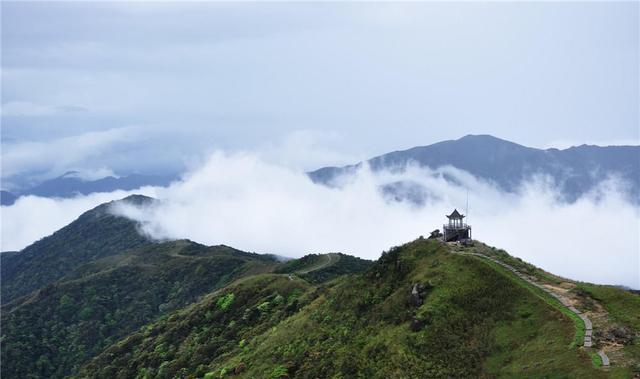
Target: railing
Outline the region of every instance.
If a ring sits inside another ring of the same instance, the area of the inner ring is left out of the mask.
[[[471,226],[465,223],[463,224],[455,224],[457,225],[449,224],[443,224],[443,230],[446,229],[471,229]]]

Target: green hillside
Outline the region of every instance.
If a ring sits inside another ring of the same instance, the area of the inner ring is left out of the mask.
[[[75,371],[79,366],[111,344],[161,315],[178,309],[246,274],[270,270],[276,263],[272,258],[243,252],[224,246],[207,247],[188,241],[174,241],[163,243],[153,243],[85,264],[63,278],[28,296],[2,307],[2,345],[1,360],[2,376],[8,378],[61,378]]]
[[[0,254],[2,283],[1,287],[3,304],[42,288],[52,282],[68,274],[81,265],[96,259],[118,254],[125,250],[149,244],[151,242],[139,233],[135,222],[123,217],[116,216],[110,213],[110,207],[116,202],[110,202],[99,206],[83,214],[75,221],[51,235],[36,242],[19,253]],[[154,199],[139,195],[133,195],[119,201],[138,204],[150,204]]]
[[[280,263],[274,256],[248,253],[225,246],[205,246],[186,240],[159,242],[142,237],[135,222],[110,213],[111,202],[91,210],[66,227],[21,251],[2,254],[1,373],[4,378],[225,378],[438,378],[442,377],[627,378],[640,375],[640,294],[614,287],[575,282],[544,271],[502,251],[477,242],[472,247],[421,239],[391,249],[374,262],[338,253],[314,254]],[[152,199],[135,195],[122,201],[152,205]],[[580,318],[586,315],[594,323],[592,329]],[[583,347],[590,335],[592,346]],[[611,367],[601,367],[608,358]]]
[[[275,273],[281,273],[294,274],[302,278],[311,283],[320,283],[328,281],[344,275],[363,272],[371,266],[373,262],[363,259],[339,253],[332,253],[328,254],[310,254],[298,259],[288,261],[276,269]]]
[[[575,345],[577,325],[546,298],[519,282],[517,277],[478,258],[453,253],[452,247],[429,240],[418,240],[387,252],[364,274],[339,278],[328,285],[314,285],[295,276],[271,274],[245,278],[197,303],[146,327],[113,345],[82,369],[80,377],[147,378],[215,378],[221,377],[272,378],[345,378],[506,377],[631,377],[632,363],[605,371],[594,364],[590,352]],[[492,250],[481,245],[468,251]]]

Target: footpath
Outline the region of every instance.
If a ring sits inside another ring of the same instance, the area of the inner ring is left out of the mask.
[[[583,321],[585,330],[584,337],[583,346],[590,349],[593,345],[592,341],[593,331],[593,327],[592,323],[587,316],[573,306],[568,299],[540,284],[528,276],[520,272],[513,267],[498,260],[482,254],[477,253],[459,252],[455,252],[455,254],[474,256],[489,260],[511,271],[521,279],[545,292],[556,299],[571,312],[578,316]],[[603,350],[597,352],[601,359],[603,367],[608,367],[610,364],[609,359]]]

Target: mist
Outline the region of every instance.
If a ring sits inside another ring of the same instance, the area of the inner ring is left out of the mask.
[[[103,203],[120,199],[135,193],[153,196],[157,193],[153,187],[147,187],[132,191],[116,191],[108,193],[95,193],[88,195],[62,199],[33,196],[21,196],[12,206],[1,206],[0,221],[1,237],[0,246],[2,251],[17,251],[22,249],[42,238],[52,234],[72,222],[83,213]]]
[[[467,191],[469,200],[468,221],[472,226],[474,238],[494,246],[506,249],[510,253],[556,274],[573,279],[598,283],[621,284],[639,289],[640,211],[625,201],[618,188],[624,184],[612,179],[604,182],[590,194],[572,204],[562,203],[553,183],[542,177],[533,178],[517,193],[507,193],[462,171],[448,166],[434,171],[411,166],[402,172],[373,173],[365,167],[336,189],[314,184],[300,171],[266,162],[251,154],[226,155],[216,152],[204,166],[192,172],[181,182],[157,192],[162,202],[150,208],[118,207],[115,212],[142,222],[144,232],[155,238],[166,239],[188,238],[206,244],[225,244],[244,250],[298,257],[310,253],[341,252],[371,259],[377,259],[382,251],[414,239],[442,226],[446,214],[456,208],[466,213]],[[380,185],[397,181],[411,181],[427,188],[429,197],[425,205],[419,207],[408,201],[392,201],[381,195]],[[457,184],[447,181],[445,177],[454,178]]]
[[[574,203],[562,202],[553,182],[543,177],[534,177],[516,193],[506,193],[493,185],[452,167],[444,167],[434,170],[411,166],[400,172],[372,172],[366,166],[353,176],[342,178],[340,186],[331,187],[315,184],[300,169],[279,164],[250,153],[227,154],[217,151],[204,163],[167,188],[146,188],[138,192],[161,200],[152,206],[142,208],[130,205],[113,206],[112,212],[141,222],[141,232],[155,239],[188,239],[208,245],[225,244],[242,250],[296,257],[311,253],[341,252],[376,260],[384,250],[428,234],[435,228],[441,229],[447,214],[455,208],[468,215],[467,222],[473,226],[473,238],[506,251],[553,273],[575,280],[640,288],[640,210],[627,202],[619,190],[624,184],[612,178],[603,182],[598,188]],[[67,224],[84,211],[103,202],[123,197],[131,193],[121,191],[62,200],[44,199],[33,197],[22,198],[12,207],[3,207],[2,250],[19,249]],[[407,201],[395,201],[382,194],[380,185],[406,180],[428,190],[428,199],[423,206]]]

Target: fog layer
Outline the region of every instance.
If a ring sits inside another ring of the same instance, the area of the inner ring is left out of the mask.
[[[499,248],[556,274],[573,279],[598,283],[621,284],[640,289],[640,210],[624,201],[617,191],[618,183],[610,179],[587,196],[572,204],[560,203],[553,185],[544,178],[534,178],[517,193],[505,193],[488,183],[480,181],[467,173],[448,167],[433,171],[412,167],[403,172],[372,173],[366,167],[352,177],[345,178],[341,188],[330,188],[312,183],[303,172],[264,161],[253,155],[216,153],[202,166],[168,188],[150,188],[143,191],[162,200],[153,207],[120,206],[113,211],[141,222],[143,232],[157,239],[187,238],[205,244],[226,244],[243,250],[297,257],[310,253],[341,252],[375,260],[382,251],[442,227],[448,213],[456,208],[466,214],[467,188],[469,201],[468,222],[472,225],[474,238]],[[101,202],[127,195],[122,192],[57,201],[30,197],[21,199],[13,207],[3,207],[2,250],[20,248],[69,222],[83,211]],[[398,181],[410,181],[427,188],[428,200],[421,207],[407,201],[394,201],[382,195],[379,186]]]

